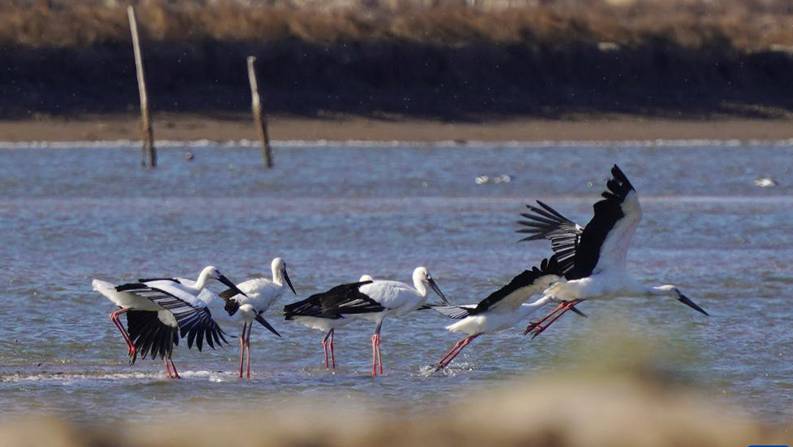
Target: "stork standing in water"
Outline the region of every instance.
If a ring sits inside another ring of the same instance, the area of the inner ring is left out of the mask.
[[[374,302],[382,306],[383,310],[364,312],[354,314],[376,322],[376,327],[372,339],[372,377],[383,373],[382,360],[380,350],[380,333],[383,321],[388,315],[403,315],[420,307],[427,302],[428,294],[429,287],[440,297],[444,304],[450,304],[428,271],[426,267],[417,267],[414,271],[412,276],[414,288],[402,282],[382,280],[375,280],[370,283],[360,287],[359,291]]]
[[[305,299],[285,306],[284,309],[285,319],[295,321],[312,329],[323,331],[325,335],[321,341],[324,354],[325,368],[336,369],[334,345],[335,329],[346,325],[352,320],[344,315],[381,312],[385,310],[381,305],[359,291],[359,287],[372,283],[372,278],[366,279],[362,278],[360,282],[338,285],[325,292],[313,295]]]
[[[287,272],[287,266],[281,257],[276,257],[271,263],[272,279],[261,277],[250,279],[218,294],[225,302],[225,309],[229,315],[236,318],[242,322],[242,331],[240,337],[240,354],[239,377],[243,378],[243,368],[244,360],[247,360],[247,379],[251,378],[250,336],[253,322],[257,322],[279,337],[281,336],[262,316],[283,294],[287,287],[295,294],[295,290]]]
[[[537,336],[569,310],[582,301],[607,299],[626,296],[671,297],[707,316],[707,312],[688,298],[674,285],[646,287],[626,271],[626,255],[642,213],[637,194],[633,186],[618,166],[614,165],[601,200],[594,204],[594,216],[586,226],[582,228],[550,207],[538,201],[539,208],[527,204],[530,212],[521,215],[526,219],[518,223],[527,227],[518,231],[529,234],[524,240],[549,239],[564,274],[564,279],[554,284],[545,290],[541,299],[560,303],[553,311],[539,321],[530,324],[525,332]]]
[[[137,282],[116,286],[110,283],[96,279],[92,281],[93,289],[101,294],[117,305],[120,309],[110,314],[110,318],[121,334],[127,344],[130,365],[134,364],[139,353],[144,359],[149,353],[154,360],[159,356],[163,359],[167,376],[171,378],[179,378],[178,372],[171,358],[174,345],[178,344],[179,335],[188,337],[188,347],[191,348],[194,342],[200,351],[203,347],[204,337],[210,347],[227,343],[222,330],[213,319],[205,301],[201,300],[198,296],[210,280],[216,280],[232,288],[236,288],[233,282],[223,275],[213,266],[208,266],[202,270],[196,281],[180,278],[165,278],[141,279]],[[126,314],[129,331],[125,330],[119,318],[122,314]]]
[[[548,300],[539,300],[530,304],[524,304],[531,296],[544,290],[550,285],[564,277],[556,258],[541,261],[540,267],[534,267],[521,273],[513,278],[508,284],[502,287],[477,304],[469,305],[441,306],[432,306],[433,309],[452,319],[461,319],[445,328],[452,332],[462,332],[468,335],[456,343],[441,359],[435,367],[435,371],[443,369],[469,344],[476,338],[483,334],[496,332],[510,328],[544,305]]]

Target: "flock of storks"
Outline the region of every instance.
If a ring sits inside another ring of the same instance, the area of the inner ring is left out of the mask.
[[[626,253],[642,214],[637,194],[624,173],[614,165],[601,200],[594,204],[594,216],[585,227],[579,226],[542,202],[527,206],[519,232],[527,234],[523,241],[546,239],[550,241],[553,255],[521,273],[477,304],[459,305],[450,303],[425,267],[417,267],[412,274],[413,286],[401,282],[376,279],[364,274],[357,282],[340,285],[283,307],[284,318],[324,332],[322,343],[326,368],[335,368],[334,341],[335,329],[364,318],[376,324],[372,338],[372,376],[383,373],[380,339],[381,326],[387,316],[396,316],[420,309],[431,309],[458,321],[446,327],[450,331],[468,334],[434,365],[436,371],[447,367],[463,348],[480,335],[510,328],[546,304],[557,304],[547,315],[528,324],[523,334],[536,337],[568,311],[584,315],[576,306],[583,301],[628,296],[662,296],[674,298],[703,314],[708,313],[684,295],[673,285],[646,287],[626,272]],[[100,280],[93,280],[93,288],[120,308],[109,315],[127,343],[130,366],[139,358],[163,359],[168,378],[180,378],[171,358],[175,345],[185,336],[190,349],[194,344],[200,351],[205,343],[211,347],[227,343],[226,334],[217,321],[241,322],[239,376],[251,378],[250,337],[253,323],[257,322],[276,335],[281,336],[262,316],[281,296],[287,287],[296,294],[287,272],[287,265],[280,257],[272,261],[272,278],[254,278],[236,285],[213,266],[206,267],[195,281],[181,278],[151,278],[117,286]],[[217,295],[204,288],[211,279],[222,283],[229,288]],[[430,288],[440,297],[442,304],[427,304]],[[127,329],[119,318],[126,314]],[[535,294],[542,294],[536,301],[528,302]]]

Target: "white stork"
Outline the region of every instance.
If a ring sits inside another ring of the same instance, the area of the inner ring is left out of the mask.
[[[214,345],[226,343],[225,334],[213,319],[205,301],[197,298],[209,280],[217,280],[230,287],[237,287],[214,266],[208,266],[202,270],[196,281],[182,278],[163,278],[141,279],[137,282],[116,286],[110,283],[96,279],[92,281],[93,289],[102,294],[121,309],[110,314],[110,318],[116,326],[127,344],[130,365],[134,364],[139,353],[143,359],[150,354],[153,359],[162,357],[168,378],[179,378],[178,372],[171,358],[174,345],[178,344],[179,332],[183,338],[187,336],[189,349],[195,343],[198,349],[202,350],[205,337],[208,345],[214,349]],[[126,314],[129,331],[125,330],[119,318],[122,314]]]
[[[477,304],[469,305],[437,306],[430,306],[435,310],[452,319],[461,319],[445,328],[452,332],[462,332],[468,335],[456,343],[441,359],[435,367],[435,371],[443,369],[469,344],[476,338],[483,334],[496,332],[510,328],[544,305],[548,300],[539,300],[530,304],[524,304],[531,296],[544,290],[550,285],[563,277],[563,272],[554,256],[550,260],[544,259],[538,267],[526,270],[516,276],[507,284],[494,292]]]
[[[262,316],[283,294],[288,286],[291,291],[296,294],[295,290],[288,275],[286,262],[280,257],[276,257],[271,263],[272,279],[261,277],[249,279],[219,294],[225,302],[225,309],[229,315],[242,322],[242,332],[240,336],[240,354],[239,377],[243,379],[243,361],[247,358],[247,379],[251,378],[250,336],[253,322],[257,322],[279,337],[281,336]]]
[[[376,327],[372,339],[372,377],[383,373],[383,369],[380,348],[380,333],[383,321],[387,315],[403,315],[419,308],[426,303],[428,296],[428,287],[432,289],[441,299],[446,304],[450,304],[428,271],[426,267],[417,267],[414,271],[412,276],[414,288],[402,282],[383,280],[376,280],[359,288],[360,292],[381,306],[383,310],[375,310],[353,314],[376,322]]]
[[[594,204],[594,215],[588,224],[582,228],[547,205],[538,201],[539,208],[527,204],[530,212],[521,215],[526,219],[518,223],[527,227],[518,231],[530,235],[522,240],[549,239],[565,277],[544,291],[543,298],[560,304],[543,319],[528,326],[525,333],[533,333],[534,338],[566,312],[582,301],[607,299],[626,296],[671,297],[707,316],[707,312],[688,298],[674,284],[649,287],[642,284],[626,271],[626,255],[636,228],[640,222],[642,213],[636,191],[619,167],[615,164],[611,170],[612,178],[607,181],[606,190],[601,194],[603,199]]]
[[[285,319],[295,321],[312,329],[323,331],[325,335],[321,341],[324,354],[325,368],[336,369],[334,346],[335,329],[346,325],[352,320],[344,315],[381,312],[385,310],[381,305],[359,291],[360,286],[372,283],[371,279],[353,283],[338,285],[325,292],[313,295],[305,299],[285,306],[284,311]]]

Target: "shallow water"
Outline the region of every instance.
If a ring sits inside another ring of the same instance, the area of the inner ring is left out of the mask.
[[[793,281],[793,183],[790,175],[793,147],[785,144],[722,145],[615,147],[428,146],[373,147],[297,144],[277,152],[277,169],[261,170],[258,150],[239,147],[191,147],[195,160],[184,161],[185,147],[162,150],[157,171],[140,170],[138,148],[3,149],[0,153],[0,256],[0,406],[4,413],[57,412],[78,420],[129,418],[140,419],[221,405],[276,405],[297,397],[331,396],[335,399],[368,399],[375,405],[405,404],[424,409],[443,404],[477,386],[501,383],[505,377],[538,374],[560,367],[560,355],[596,329],[614,323],[668,346],[681,346],[695,353],[672,365],[707,389],[752,414],[771,420],[788,420],[793,412],[793,368],[789,286]],[[185,380],[167,381],[158,362],[145,360],[130,368],[126,363],[124,344],[107,317],[114,306],[89,288],[92,277],[121,283],[142,276],[171,275],[192,276],[212,262],[237,281],[268,270],[271,257],[284,256],[300,298],[365,274],[407,281],[414,266],[427,265],[446,294],[456,302],[475,302],[548,253],[545,243],[518,244],[514,223],[526,200],[541,199],[583,224],[613,162],[619,163],[641,194],[645,214],[629,256],[632,271],[649,283],[675,283],[713,315],[708,319],[671,300],[630,299],[581,305],[590,319],[567,317],[533,342],[514,331],[481,337],[463,353],[448,374],[428,376],[425,371],[458,337],[442,329],[449,322],[436,315],[420,313],[385,321],[382,348],[387,375],[374,381],[368,375],[370,323],[362,323],[337,331],[336,351],[340,369],[333,375],[321,368],[320,334],[279,319],[275,305],[268,318],[284,336],[279,340],[257,326],[252,339],[255,380],[240,384],[235,377],[237,346],[201,353],[179,348],[174,358]],[[476,176],[511,175],[509,183],[477,185]],[[752,183],[760,175],[776,178],[780,186],[763,189]]]

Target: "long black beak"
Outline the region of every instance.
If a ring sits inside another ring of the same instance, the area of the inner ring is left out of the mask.
[[[709,314],[702,308],[680,292],[678,292],[679,297],[678,300],[679,301],[684,304],[703,314],[707,316],[709,316]]]
[[[437,285],[433,278],[429,278],[428,282],[433,291],[440,297],[443,303],[447,305],[451,305],[451,304],[447,298]]]
[[[248,296],[243,292],[228,278],[224,275],[220,274],[217,279],[222,283],[227,286],[237,294],[240,294],[246,297]]]
[[[279,337],[281,337],[279,333],[259,314],[254,319],[274,334]]]
[[[578,315],[584,318],[588,318],[588,315],[573,306],[574,307],[569,307],[571,308],[569,309]]]
[[[284,278],[287,284],[292,291],[295,296],[296,294],[296,292],[293,286],[286,270],[285,268],[284,270]]]

